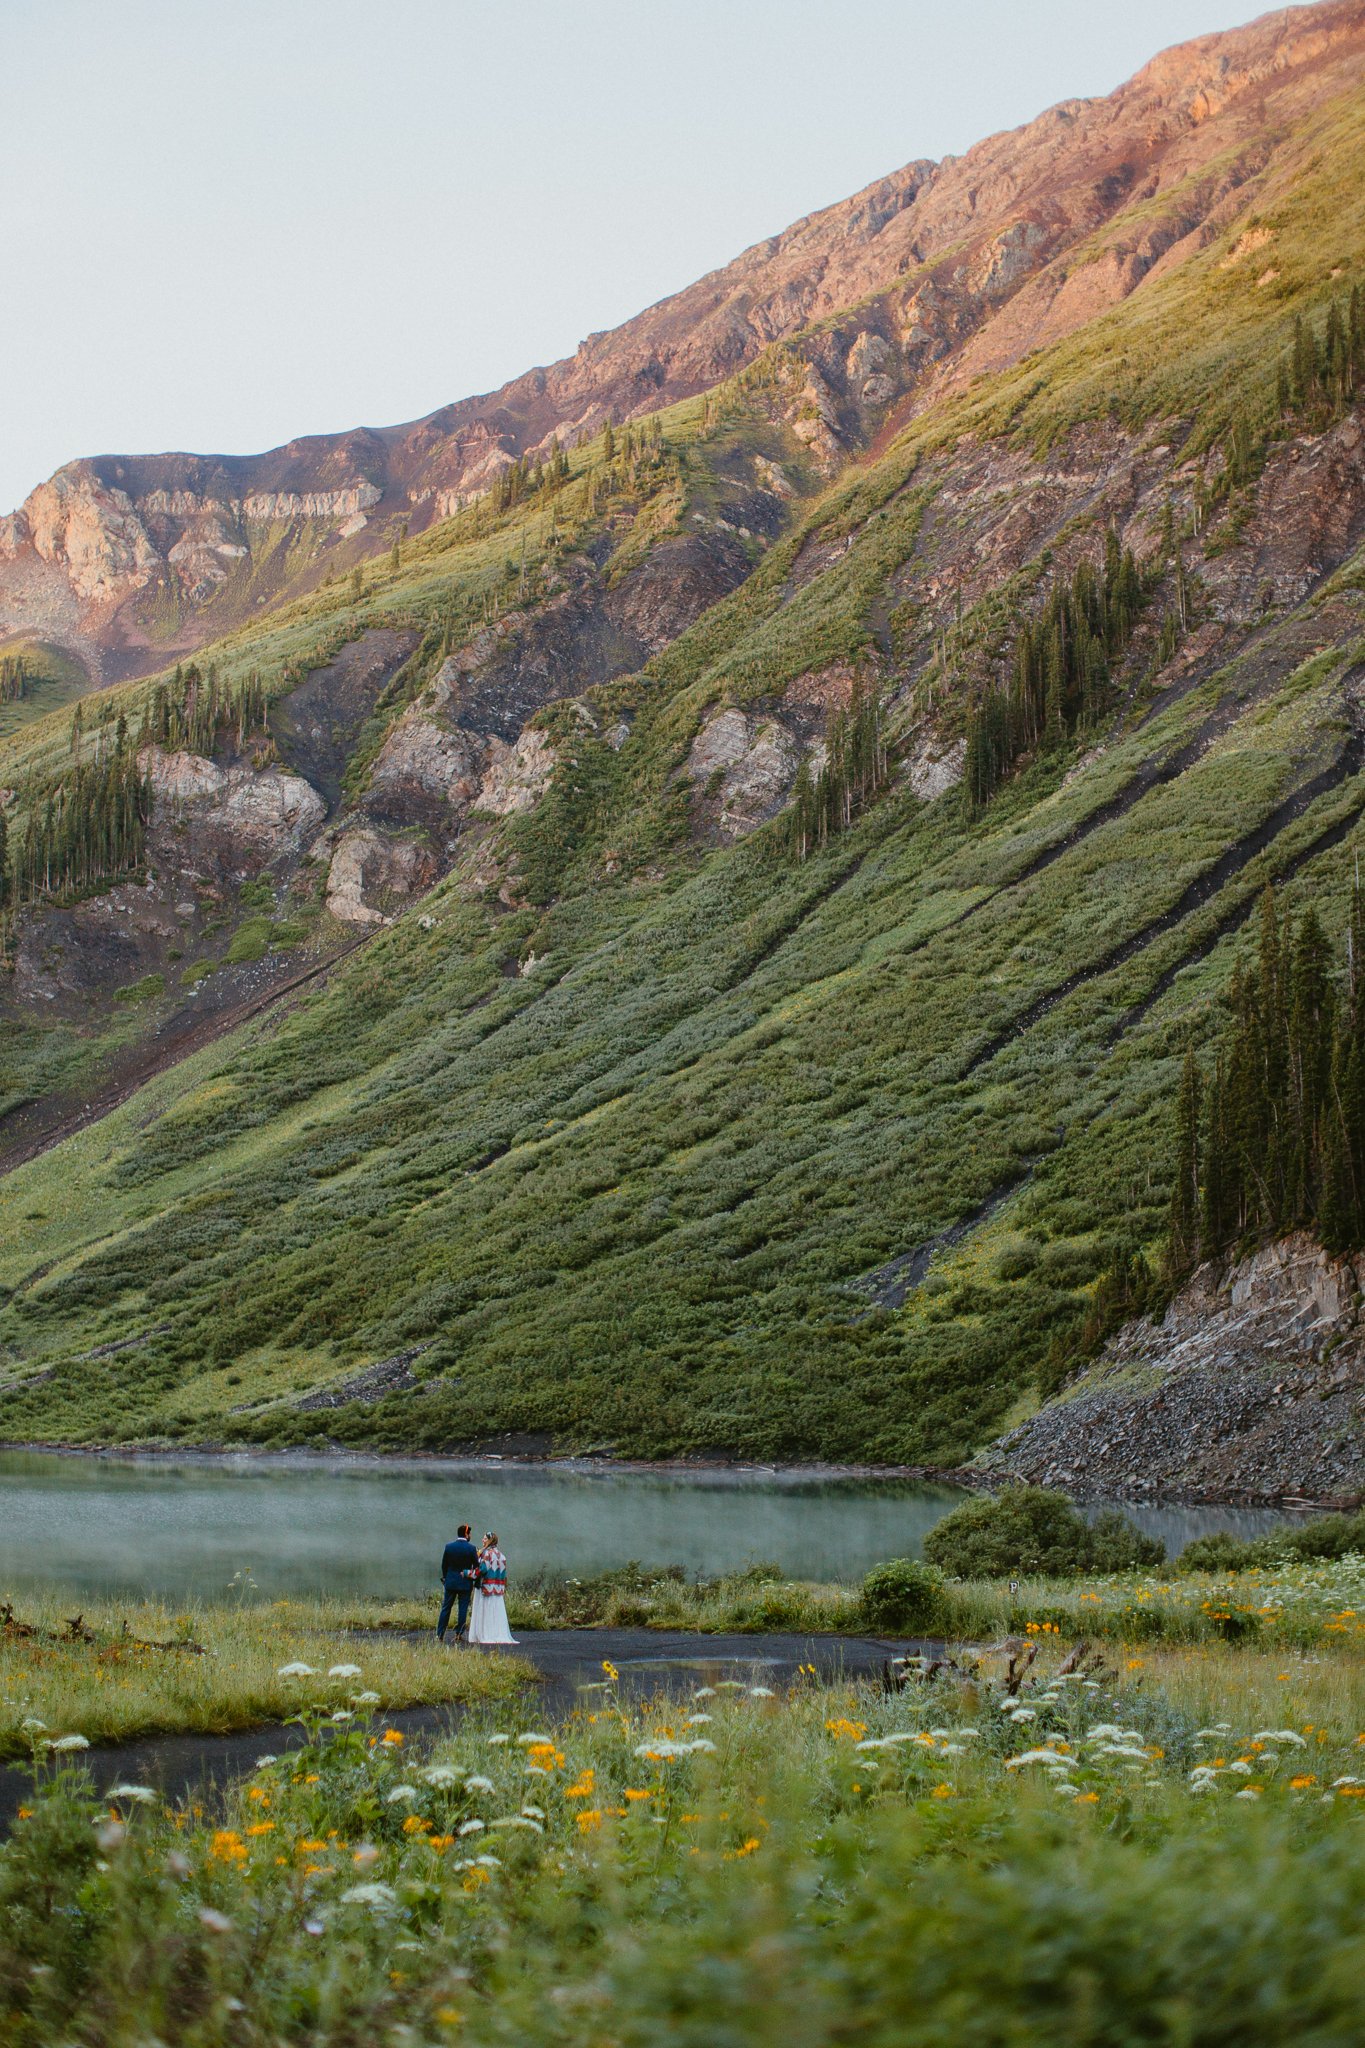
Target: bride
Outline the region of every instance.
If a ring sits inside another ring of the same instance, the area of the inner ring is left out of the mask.
[[[495,1645],[512,1645],[518,1640],[511,1636],[506,1616],[505,1598],[507,1565],[505,1556],[498,1547],[496,1532],[487,1532],[479,1551],[478,1580],[473,1596],[467,1639],[470,1644]]]

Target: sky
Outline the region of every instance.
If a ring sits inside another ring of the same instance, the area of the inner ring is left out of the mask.
[[[4,512],[61,464],[82,455],[178,449],[246,454],[306,433],[404,421],[556,358],[813,210],[842,198],[913,158],[955,154],[1063,98],[1108,92],[1165,45],[1250,18],[1256,0],[1145,0],[1141,8],[1070,0],[629,0],[0,0],[0,494]]]

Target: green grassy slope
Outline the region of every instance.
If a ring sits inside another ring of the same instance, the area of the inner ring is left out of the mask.
[[[1168,573],[1099,750],[1034,763],[969,824],[955,795],[921,804],[903,777],[846,832],[798,866],[774,826],[731,849],[701,843],[675,776],[706,707],[765,702],[835,660],[879,674],[906,734],[929,702],[941,739],[961,727],[965,681],[1066,548],[1095,541],[1110,513],[1101,495],[998,559],[962,566],[991,493],[969,482],[988,440],[994,490],[1027,502],[1036,452],[1106,437],[1115,466],[1142,467],[1188,499],[1189,464],[1241,421],[1259,428],[1293,311],[1316,316],[1365,258],[1358,103],[1330,112],[1279,189],[1254,191],[1225,239],[1049,353],[918,416],[891,446],[802,509],[744,584],[647,669],[596,694],[635,719],[619,753],[582,732],[540,808],[501,827],[494,846],[516,909],[485,880],[491,842],[473,844],[434,893],[289,1012],[185,1063],[94,1127],[0,1181],[0,1434],[20,1436],[448,1445],[522,1435],[614,1449],[943,1461],[963,1456],[1030,1394],[1054,1336],[1073,1326],[1115,1244],[1159,1243],[1167,1188],[1170,1081],[1190,1030],[1206,1032],[1250,908],[1268,880],[1340,917],[1365,794],[1348,684],[1365,656],[1365,576],[1346,520],[1335,564],[1296,600],[1229,610],[1217,565],[1256,538],[1256,481],[1220,495],[1186,551],[1219,652],[1155,694],[1145,680]],[[481,575],[507,577],[510,525],[494,534],[430,536],[368,605],[430,623],[455,600],[477,617]],[[748,439],[771,434],[759,375],[657,526],[670,531]],[[405,1351],[418,1386],[377,1403],[300,1410],[294,1397]],[[318,631],[323,598],[294,607],[228,653],[247,664]],[[1273,229],[1280,275],[1270,287],[1226,260],[1253,211]],[[947,564],[966,599],[948,663],[927,579]]]

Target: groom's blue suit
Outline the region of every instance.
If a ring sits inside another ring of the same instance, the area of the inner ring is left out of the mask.
[[[452,1608],[456,1610],[456,1636],[463,1633],[467,1624],[470,1601],[477,1577],[478,1552],[474,1544],[467,1538],[458,1537],[445,1546],[441,1563],[441,1572],[444,1594],[437,1630],[438,1640],[444,1640]]]

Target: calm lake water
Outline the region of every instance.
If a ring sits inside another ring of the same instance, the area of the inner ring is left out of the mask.
[[[0,1452],[0,1595],[53,1586],[111,1595],[150,1594],[171,1598],[221,1595],[236,1572],[247,1567],[266,1593],[410,1594],[433,1589],[441,1547],[460,1521],[497,1531],[515,1573],[545,1569],[580,1577],[634,1559],[710,1575],[771,1559],[792,1576],[852,1580],[881,1559],[917,1553],[926,1531],[962,1496],[951,1489],[898,1480],[823,1479],[759,1469],[678,1473],[617,1471],[588,1465],[285,1459],[125,1460]],[[1175,1552],[1194,1536],[1217,1528],[1256,1534],[1284,1518],[1270,1512],[1217,1508],[1140,1508],[1133,1517]]]

